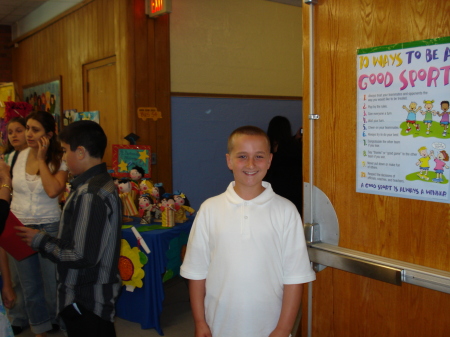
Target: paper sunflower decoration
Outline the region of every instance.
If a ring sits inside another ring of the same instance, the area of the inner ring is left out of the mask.
[[[131,248],[128,242],[124,239],[122,239],[121,249],[120,253],[119,264],[119,269],[120,275],[122,279],[122,284],[126,286],[126,291],[134,291],[134,287],[142,288],[143,284],[142,278],[146,275],[142,268],[145,263],[147,263],[148,259],[146,255],[140,251],[138,247]]]

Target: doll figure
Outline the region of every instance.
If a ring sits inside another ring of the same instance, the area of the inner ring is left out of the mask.
[[[151,180],[146,178],[143,178],[140,183],[139,186],[140,192],[138,192],[142,195],[143,194],[149,194],[153,189],[153,184]]]
[[[154,203],[160,203],[160,198],[165,192],[164,188],[162,183],[155,183],[152,190],[150,193],[154,201]]]
[[[150,224],[151,222],[151,214],[152,202],[151,198],[149,194],[142,194],[139,198],[139,214],[141,218],[141,224]]]
[[[180,208],[176,211],[175,216],[175,222],[178,223],[183,223],[188,220],[186,214],[192,215],[195,211],[194,209],[190,207],[190,205],[189,201],[185,195],[184,193],[177,191],[175,192],[174,193],[174,200],[177,206],[178,204]]]
[[[140,183],[140,181],[144,175],[145,173],[142,167],[136,166],[134,166],[129,173],[130,177],[130,179],[138,184]]]
[[[123,213],[124,216],[137,216],[139,213],[136,207],[135,200],[132,189],[131,183],[129,179],[121,179],[119,182],[119,197],[120,197],[122,201]]]
[[[175,223],[175,213],[179,207],[180,206],[176,205],[172,195],[168,194],[164,194],[161,200],[161,205],[160,207],[162,214],[161,222],[163,227],[174,227]]]
[[[164,194],[165,192],[164,188],[162,183],[156,183],[158,184],[154,184],[152,189],[150,193],[151,196],[155,205],[152,211],[153,212],[153,217],[157,222],[161,222],[161,218],[162,214],[160,208],[159,210],[161,199],[160,201],[160,196]]]

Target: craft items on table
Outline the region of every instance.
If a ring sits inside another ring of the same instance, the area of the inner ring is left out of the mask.
[[[142,247],[146,253],[146,254],[150,254],[151,251],[150,250],[147,245],[145,241],[142,237],[141,235],[134,226],[130,228],[131,229],[133,233],[136,237],[138,244],[138,245],[142,246]]]
[[[158,183],[154,184],[150,194],[153,200],[155,206],[154,206],[152,210],[153,214],[152,215],[155,220],[156,221],[161,222],[161,214],[160,205],[161,199],[160,201],[161,195],[165,194],[165,190],[162,183]]]
[[[173,195],[168,194],[164,194],[161,200],[161,204],[160,208],[162,213],[162,219],[161,219],[163,228],[164,227],[174,227],[175,223],[175,213],[179,206],[175,204],[175,202],[173,198]]]
[[[122,201],[123,213],[124,216],[138,216],[139,212],[138,212],[135,201],[136,199],[136,195],[134,191],[132,190],[132,186],[130,180],[125,178],[119,181],[119,197],[120,197]]]
[[[154,205],[152,204],[152,200],[149,194],[145,193],[147,194],[142,194],[139,198],[139,215],[141,218],[140,224],[150,224],[152,219],[151,212],[152,208]]]
[[[142,280],[145,275],[145,271],[141,268],[147,263],[148,259],[146,255],[137,247],[132,248],[126,240],[122,238],[121,242],[121,246],[119,262],[119,272],[122,280],[122,284],[126,286],[127,291],[133,292],[135,288],[142,288],[143,284],[143,280]],[[148,247],[145,245],[149,253]],[[136,230],[133,226],[132,229]],[[139,238],[138,243],[139,245]]]
[[[190,207],[190,203],[185,194],[179,191],[175,191],[174,196],[175,204],[179,206],[179,207],[175,213],[175,223],[184,223],[188,219],[186,215],[186,212],[188,215],[192,215],[195,211],[194,209]]]
[[[150,179],[144,178],[143,178],[140,183],[139,186],[140,192],[138,192],[142,195],[143,194],[150,194],[153,189],[153,183]]]

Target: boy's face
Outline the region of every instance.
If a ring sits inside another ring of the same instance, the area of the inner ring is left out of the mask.
[[[235,190],[242,198],[244,194],[251,198],[255,197],[261,193],[263,189],[261,183],[267,172],[270,166],[272,158],[269,145],[265,137],[257,135],[235,135],[233,138],[233,143],[232,151],[226,155],[228,168],[233,171],[235,182]]]
[[[70,145],[63,142],[61,142],[61,144],[63,148],[64,156],[63,154],[63,159],[66,163],[70,172],[74,175],[78,175],[82,173],[79,160],[78,159],[76,151],[71,151],[70,146]]]

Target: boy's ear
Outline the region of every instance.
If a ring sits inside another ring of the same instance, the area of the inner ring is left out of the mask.
[[[85,158],[86,154],[86,150],[83,146],[79,146],[78,148],[77,146],[76,152],[75,150],[78,159],[80,160]]]

